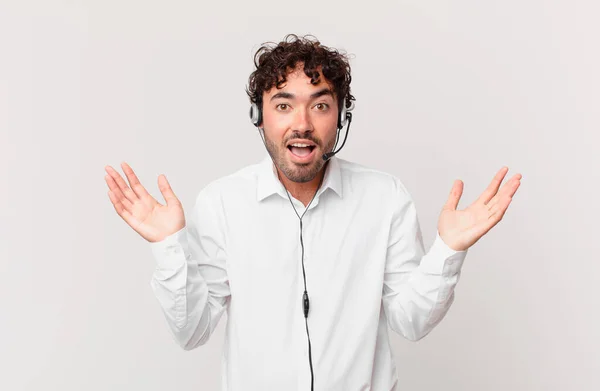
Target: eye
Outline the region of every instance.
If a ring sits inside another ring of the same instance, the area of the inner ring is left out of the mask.
[[[329,108],[329,105],[326,103],[319,103],[314,106],[320,111],[324,111]]]
[[[285,106],[286,108],[290,106],[289,105],[284,103],[280,104],[279,103],[276,107],[278,110],[285,111],[285,108],[281,109],[280,108],[280,107]]]

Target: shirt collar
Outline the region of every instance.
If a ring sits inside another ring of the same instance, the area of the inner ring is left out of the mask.
[[[276,170],[268,151],[259,165],[257,173],[257,199],[259,202],[271,195],[277,193],[283,197],[287,198],[284,187],[277,176]],[[328,160],[328,162],[325,167],[326,171],[319,192],[324,192],[327,187],[331,189],[342,198],[342,179],[339,159],[335,155]]]

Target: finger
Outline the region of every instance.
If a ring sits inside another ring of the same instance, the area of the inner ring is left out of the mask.
[[[108,174],[113,178],[120,189],[125,198],[126,198],[132,203],[136,202],[138,199],[137,195],[134,193],[121,176],[121,175],[110,166],[106,166],[105,168]]]
[[[511,198],[515,191],[509,189],[514,189],[518,188],[519,183],[514,182],[511,178],[511,182],[507,182],[499,192],[485,205],[490,212],[494,208],[500,203],[505,202],[507,198]],[[511,193],[506,194],[510,190]]]
[[[118,215],[129,225],[132,227],[139,225],[139,221],[126,209],[124,208],[122,203],[117,200],[114,193],[109,189],[108,194]]]
[[[497,194],[491,199],[487,205],[489,206],[494,200],[499,199],[506,197],[512,197],[515,193],[520,185],[520,180],[522,177],[522,175],[518,173],[512,177],[509,181],[505,183]]]
[[[180,203],[178,199],[175,195],[165,175],[161,174],[158,178],[158,186],[165,200],[167,205]]]
[[[497,193],[501,183],[506,174],[509,168],[505,166],[498,171],[491,182],[483,193],[479,197],[476,202],[486,204],[490,201],[493,196]]]
[[[124,196],[121,190],[118,186],[114,180],[110,175],[105,175],[105,179],[110,190],[110,195],[112,195],[111,202],[112,200],[114,205],[118,213],[120,208],[123,208],[129,212],[131,212],[133,206],[131,202]],[[116,204],[120,204],[118,210]]]
[[[500,221],[503,217],[506,211],[512,200],[512,198],[511,197],[507,197],[501,201],[495,203],[490,210],[489,220],[490,219],[497,221]]]
[[[505,185],[506,189],[506,194],[510,197],[512,197],[516,192],[520,185],[522,176],[520,173],[518,173],[512,177],[510,181],[510,186],[508,183]]]
[[[464,184],[461,180],[455,180],[453,184],[452,188],[447,201],[442,210],[456,210],[461,196],[463,192]]]
[[[520,178],[523,177],[519,174],[516,174],[506,183],[505,184],[499,192],[503,195],[507,195],[511,197],[512,197],[518,188],[520,184]]]
[[[140,182],[133,170],[126,162],[121,162],[121,166],[130,184],[131,188],[134,192],[139,198],[143,198],[149,196],[149,194]]]
[[[111,190],[109,190],[108,193],[110,199],[113,206],[117,213],[117,214],[121,215],[125,212],[127,212],[127,211],[121,202],[116,196],[114,192]]]

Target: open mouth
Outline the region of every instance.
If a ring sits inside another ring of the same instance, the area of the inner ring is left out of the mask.
[[[298,161],[305,161],[309,160],[313,157],[316,146],[314,145],[307,146],[301,147],[289,145],[287,148],[290,152],[291,155]]]

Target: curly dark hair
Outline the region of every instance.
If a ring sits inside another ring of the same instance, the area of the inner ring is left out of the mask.
[[[294,34],[287,34],[279,44],[272,42],[264,42],[254,55],[254,63],[256,70],[249,76],[249,84],[246,91],[252,103],[256,103],[261,107],[263,92],[270,90],[274,85],[278,88],[286,82],[287,73],[296,67],[299,62],[303,62],[305,75],[310,77],[312,85],[319,84],[319,73],[317,69],[321,65],[323,75],[332,85],[340,110],[344,99],[347,108],[355,98],[350,92],[350,84],[351,80],[349,58],[346,54],[322,45],[317,38],[311,35],[307,35],[300,37]]]

